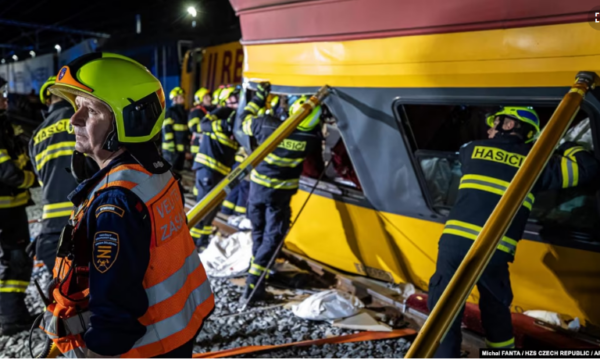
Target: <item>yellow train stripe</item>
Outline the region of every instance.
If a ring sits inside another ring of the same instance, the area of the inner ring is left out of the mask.
[[[324,84],[340,87],[495,87],[572,86],[574,75],[584,68],[596,72],[600,71],[600,48],[588,45],[600,43],[600,32],[585,23],[577,23],[491,30],[359,40],[277,44],[245,46],[245,67],[244,76],[249,79],[269,79],[272,84],[292,86],[320,86]],[[547,39],[552,39],[552,43],[561,46],[550,46]]]

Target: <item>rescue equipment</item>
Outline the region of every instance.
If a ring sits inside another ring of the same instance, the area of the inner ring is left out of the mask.
[[[600,81],[597,74],[592,72],[581,72],[577,74],[575,83],[558,106],[540,137],[536,142],[488,220],[481,231],[436,305],[429,316],[407,354],[405,358],[428,358],[432,357],[458,312],[467,299],[472,289],[484,270],[517,212],[524,202],[535,182],[544,168],[553,151],[568,128],[572,120],[579,110],[582,101],[587,92],[595,87]]]

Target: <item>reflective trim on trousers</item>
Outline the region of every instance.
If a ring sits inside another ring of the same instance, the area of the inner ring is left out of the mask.
[[[226,200],[224,202],[223,200],[222,206],[226,208],[234,210],[233,209],[235,208],[235,204],[230,201]]]
[[[514,337],[509,340],[502,342],[492,342],[486,339],[485,340],[486,344],[488,348],[499,349],[510,349],[515,348],[515,341]]]
[[[23,293],[24,293],[29,284],[29,282],[28,281],[16,280],[0,280],[0,292]]]

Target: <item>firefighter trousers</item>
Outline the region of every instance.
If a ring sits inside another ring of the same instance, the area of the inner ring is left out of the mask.
[[[482,325],[484,329],[487,346],[491,348],[514,348],[514,341],[510,310],[510,306],[513,297],[510,282],[508,266],[508,262],[492,259],[477,282],[477,287],[480,295],[479,302]],[[428,306],[430,312],[437,303],[470,247],[458,246],[440,246],[435,273],[429,281]],[[456,358],[460,356],[462,339],[461,324],[464,312],[463,306],[435,354],[435,358]]]
[[[290,225],[291,213],[290,204],[291,196],[285,193],[277,196],[263,196],[264,192],[261,186],[251,182],[250,189],[248,211],[247,215],[252,224],[252,233],[253,247],[252,249],[253,259],[246,282],[250,287],[254,287],[259,278],[264,271],[274,253],[277,249],[279,244],[283,241]]]
[[[29,234],[27,214],[24,206],[5,209],[0,210],[0,323],[11,323],[29,319],[30,316],[24,301],[25,297],[25,291],[29,283],[31,277],[33,265],[33,261],[27,254],[25,250],[30,241]]]
[[[250,182],[246,180],[242,180],[228,195],[224,201],[221,210],[222,213],[226,215],[246,215],[247,209],[248,197],[250,185]]]
[[[216,186],[220,181],[224,179],[224,175],[202,166],[196,172],[196,179],[195,183],[198,193],[196,199],[198,202]],[[212,232],[212,223],[220,208],[217,206],[192,228],[190,229],[190,233],[195,242],[197,247],[204,247],[208,246],[209,238]]]

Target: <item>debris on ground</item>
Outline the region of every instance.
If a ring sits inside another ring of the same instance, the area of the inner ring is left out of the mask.
[[[300,318],[311,320],[333,320],[345,318],[357,314],[365,305],[355,296],[336,289],[331,289],[314,294],[292,309],[293,313]]]
[[[542,310],[529,310],[524,312],[524,315],[534,318],[550,325],[557,326],[570,331],[577,332],[580,330],[581,326],[579,318],[571,319],[568,315],[561,314],[554,312]]]
[[[332,326],[341,328],[346,329],[358,330],[371,331],[392,331],[392,327],[386,324],[381,323],[372,316],[367,312],[359,312],[358,314],[342,319],[335,320],[332,322]]]
[[[237,232],[227,237],[217,234],[211,237],[210,242],[206,249],[200,255],[200,259],[204,266],[207,274],[212,277],[228,277],[243,274],[247,271],[252,257],[252,240],[249,232]]]
[[[203,329],[198,337],[194,352],[202,352],[224,350],[243,346],[279,344],[351,334],[359,332],[352,330],[344,329],[332,326],[329,322],[307,320],[297,317],[289,310],[281,306],[272,307],[275,303],[284,301],[282,296],[275,295],[275,301],[267,303],[260,302],[237,316],[227,316],[233,314],[237,314],[241,306],[238,302],[244,287],[235,286],[231,281],[224,279],[212,279],[211,283],[216,297],[216,308],[214,312],[205,322]],[[410,344],[405,338],[387,340],[304,347],[296,347],[237,356],[245,358],[381,358],[403,357]]]

